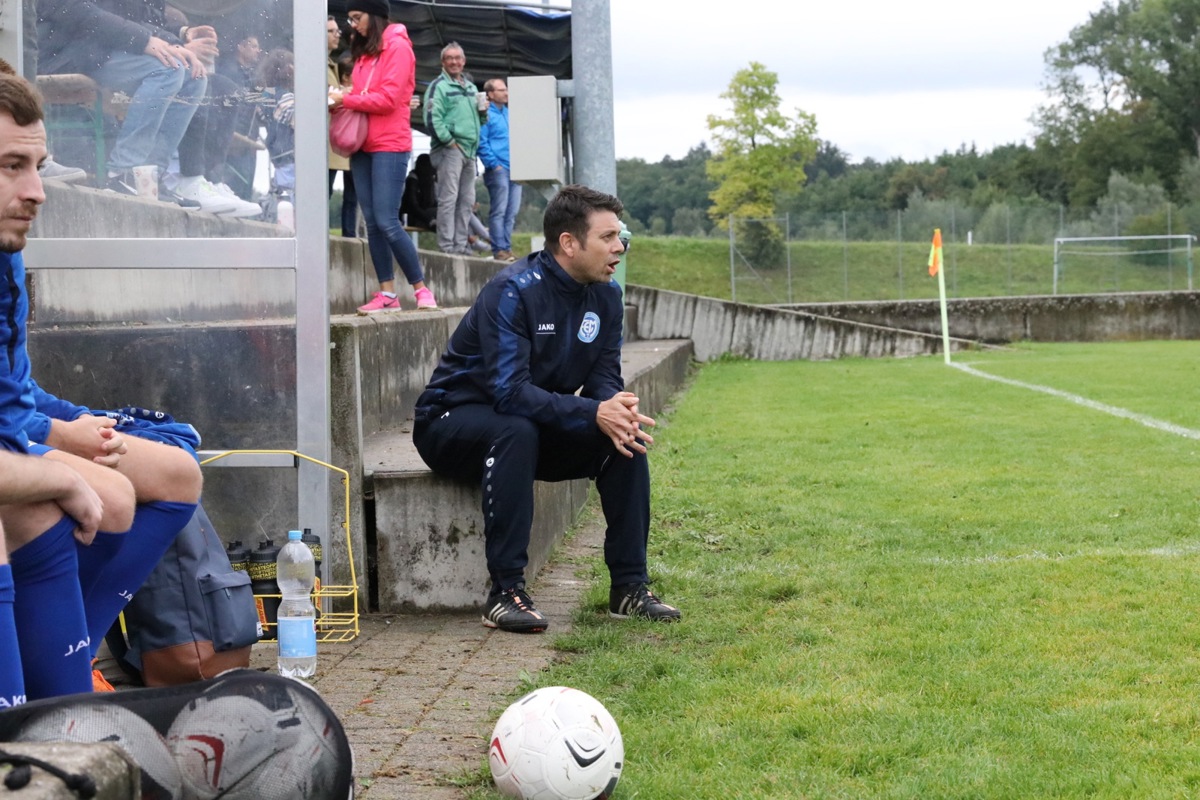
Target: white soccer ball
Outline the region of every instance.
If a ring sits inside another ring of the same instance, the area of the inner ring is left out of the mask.
[[[286,798],[318,798],[333,797],[339,772],[338,734],[329,711],[322,708],[307,694],[289,687],[286,691],[290,704],[275,711],[276,734],[287,749],[286,754],[273,759],[256,778],[256,799],[275,797],[277,793]]]
[[[586,693],[566,687],[546,687],[532,692],[508,707],[494,727],[489,748],[489,762],[494,782],[503,795],[524,800],[604,800],[612,795],[620,777],[624,758],[623,740],[615,720],[601,703]]]
[[[120,746],[142,770],[142,800],[181,800],[183,793],[181,775],[174,759],[163,738],[148,721],[124,707],[93,702],[84,702],[51,708],[29,719],[15,737],[18,741],[41,742],[65,741],[82,743],[105,742]]]
[[[257,777],[281,755],[290,761],[290,746],[278,736],[275,715],[258,701],[244,696],[222,696],[213,698],[202,696],[191,701],[179,712],[168,731],[167,744],[178,766],[187,797],[199,800],[215,800],[219,798],[257,798],[261,800],[283,799],[300,795],[287,793],[264,795],[259,793]]]

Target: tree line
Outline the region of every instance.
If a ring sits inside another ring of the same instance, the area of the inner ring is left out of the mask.
[[[790,215],[798,220],[858,212],[904,211],[933,202],[960,209],[963,215],[978,218],[995,208],[1055,210],[1065,221],[1098,223],[1123,214],[1121,233],[1180,232],[1200,231],[1200,0],[1110,0],[1045,55],[1046,99],[1030,118],[1035,132],[1030,142],[1012,143],[981,152],[972,143],[919,162],[864,160],[857,164],[833,142],[815,138],[816,122],[801,110],[790,116],[781,111],[776,76],[758,62],[735,74],[722,99],[729,101],[730,114],[708,118],[714,144],[699,143],[682,158],[652,162],[624,158],[617,163],[618,191],[627,208],[628,222],[636,232],[696,236],[724,234],[726,216]]]

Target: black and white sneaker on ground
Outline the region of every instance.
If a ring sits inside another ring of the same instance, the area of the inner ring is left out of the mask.
[[[201,210],[201,204],[197,201],[182,196],[175,191],[169,188],[160,182],[158,197],[159,201],[166,203],[173,203],[187,210]]]
[[[663,622],[673,622],[681,620],[681,611],[663,602],[651,591],[647,583],[638,583],[611,587],[610,593],[609,613],[611,617],[621,619],[634,617]]]
[[[519,584],[514,587],[503,591],[498,595],[490,599],[482,618],[483,623],[486,627],[495,628],[509,632],[530,633],[546,631],[549,624],[545,617],[537,611],[523,584]]]
[[[131,170],[121,170],[117,174],[108,176],[104,188],[109,191],[126,196],[137,196],[138,194],[134,177]]]

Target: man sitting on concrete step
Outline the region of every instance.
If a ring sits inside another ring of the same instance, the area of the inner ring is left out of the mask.
[[[506,267],[485,286],[457,328],[416,406],[413,439],[420,455],[435,473],[481,484],[486,558],[492,584],[483,616],[484,626],[517,632],[543,632],[549,625],[524,588],[534,507],[534,480],[557,481],[587,477],[595,480],[607,524],[604,552],[610,575],[610,616],[676,622],[681,613],[650,592],[647,558],[650,512],[650,480],[646,453],[654,420],[639,413],[637,396],[625,390],[621,372],[623,293],[611,280],[625,246],[620,240],[622,204],[617,198],[581,185],[564,186],[546,207],[543,225],[547,248]]]

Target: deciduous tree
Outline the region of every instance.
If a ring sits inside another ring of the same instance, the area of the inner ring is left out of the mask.
[[[774,217],[780,194],[796,191],[805,181],[804,168],[815,158],[818,146],[815,117],[799,109],[789,118],[781,109],[777,75],[758,62],[751,62],[749,67],[735,73],[727,89],[719,97],[730,102],[730,114],[726,116],[709,115],[707,122],[713,138],[715,154],[708,162],[707,173],[718,186],[711,194],[710,216],[722,222],[729,216],[760,219]]]

